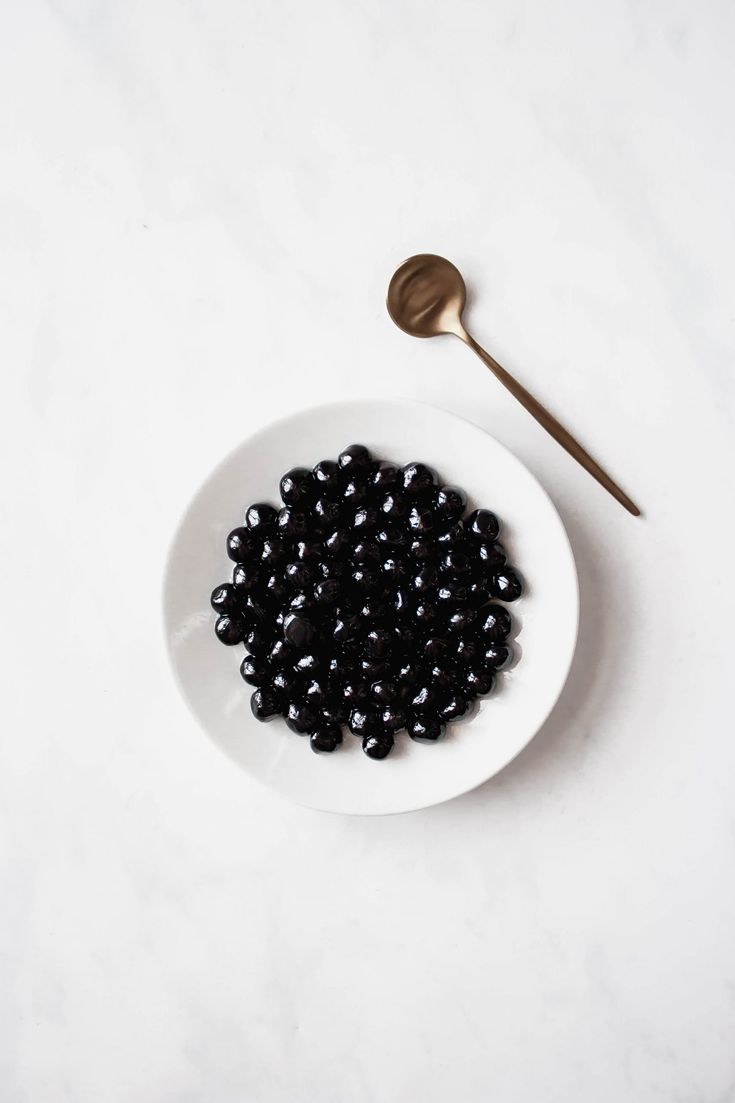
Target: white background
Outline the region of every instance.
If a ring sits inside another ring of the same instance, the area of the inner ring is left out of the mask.
[[[735,1099],[735,923],[732,693],[735,289],[733,7],[726,3],[360,0],[147,2],[6,0],[0,18],[0,491],[2,623],[0,1096],[4,1103],[441,1103],[724,1102]],[[508,770],[474,794],[423,813],[377,820],[345,819],[294,808],[248,780],[195,727],[173,685],[161,640],[160,587],[167,542],[192,490],[227,449],[279,413],[347,395],[415,395],[471,417],[514,450],[548,488],[568,527],[581,573],[582,617],[579,650],[563,698],[541,734]],[[468,323],[477,337],[571,426],[641,504],[646,518],[632,520],[546,436],[455,339],[415,342],[394,329],[382,306],[389,273],[404,256],[427,249],[449,255],[472,286]]]

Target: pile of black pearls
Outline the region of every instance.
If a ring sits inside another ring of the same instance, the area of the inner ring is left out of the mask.
[[[291,730],[309,737],[314,752],[332,752],[342,741],[342,724],[362,740],[363,751],[374,760],[389,755],[397,732],[406,728],[413,741],[434,742],[444,733],[446,723],[464,716],[473,699],[491,692],[496,673],[510,662],[511,613],[496,600],[513,601],[521,595],[522,583],[497,540],[500,525],[494,513],[481,508],[464,517],[467,501],[462,489],[438,484],[432,469],[417,461],[402,467],[374,459],[364,445],[352,444],[336,460],[322,460],[312,469],[294,467],[280,479],[281,510],[263,502],[248,507],[244,524],[227,535],[227,554],[235,564],[231,581],[216,587],[211,596],[217,638],[227,645],[245,644],[247,652],[240,669],[245,682],[255,687],[250,703],[256,719],[267,721],[282,714]]]

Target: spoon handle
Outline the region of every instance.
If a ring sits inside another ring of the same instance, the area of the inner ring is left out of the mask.
[[[518,401],[523,405],[549,434],[621,504],[634,516],[640,516],[640,510],[622,490],[603,470],[574,438],[563,427],[531,394],[487,353],[470,335],[464,331],[460,336]]]

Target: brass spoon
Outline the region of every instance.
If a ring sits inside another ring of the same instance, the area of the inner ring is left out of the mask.
[[[422,254],[411,257],[400,265],[390,281],[387,297],[387,309],[394,323],[409,335],[425,338],[445,334],[454,334],[470,347],[511,393],[536,419],[546,431],[634,516],[639,516],[640,510],[553,416],[479,345],[465,329],[461,319],[466,300],[465,283],[458,269],[446,259],[432,254]]]

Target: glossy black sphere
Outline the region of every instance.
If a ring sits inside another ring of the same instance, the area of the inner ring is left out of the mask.
[[[481,656],[484,650],[475,638],[461,638],[456,642],[455,649],[455,653],[457,662],[460,666],[467,667],[473,666]]]
[[[255,656],[264,657],[268,654],[273,645],[274,641],[269,631],[261,625],[256,625],[248,630],[245,635],[244,641],[250,653]]]
[[[480,669],[473,668],[467,671],[464,680],[464,689],[468,699],[473,699],[479,696],[484,696],[488,694],[492,691],[494,684],[494,675],[492,670]]]
[[[350,584],[354,592],[362,597],[374,594],[384,594],[385,581],[377,566],[360,566],[355,568],[350,575]]]
[[[380,659],[383,658],[390,652],[392,640],[390,632],[386,629],[375,628],[369,631],[366,636],[365,641],[365,652],[368,657]]]
[[[349,552],[350,548],[350,540],[348,531],[343,528],[336,528],[325,538],[324,547],[328,554],[336,559]]]
[[[461,489],[454,486],[443,486],[437,491],[435,499],[435,513],[444,521],[453,521],[461,518],[465,511],[467,500],[466,494]]]
[[[364,621],[384,625],[389,619],[391,615],[391,607],[388,601],[383,598],[379,593],[375,595],[368,595],[359,609],[359,615]]]
[[[367,700],[369,693],[369,683],[362,676],[356,675],[347,678],[342,685],[342,691],[343,699],[352,707],[356,706]]]
[[[437,591],[437,600],[448,608],[466,603],[468,595],[468,587],[464,582],[452,579],[443,580]]]
[[[279,535],[292,540],[305,538],[310,529],[310,521],[307,513],[295,506],[285,506],[277,513],[276,526]]]
[[[317,576],[316,569],[306,562],[300,561],[296,561],[287,564],[284,573],[286,582],[291,588],[299,591],[303,591],[316,580]]]
[[[392,675],[393,667],[389,660],[385,659],[364,658],[359,661],[359,668],[361,676],[365,679],[370,687],[376,682],[387,679]]]
[[[264,721],[268,721],[273,719],[281,713],[281,704],[279,696],[270,689],[263,687],[255,691],[251,697],[251,709],[257,720]]]
[[[512,649],[505,643],[498,642],[488,644],[483,653],[483,665],[486,670],[498,671],[503,669],[509,665],[512,657]]]
[[[408,524],[411,531],[414,536],[427,536],[433,532],[435,525],[435,519],[433,511],[429,508],[425,508],[420,506],[413,506],[408,516]]]
[[[321,542],[317,540],[311,539],[299,541],[295,544],[296,558],[300,561],[309,564],[316,565],[320,562],[323,556],[323,552]]]
[[[277,639],[273,644],[267,656],[269,664],[275,669],[290,663],[293,659],[294,652],[289,643],[283,639]]]
[[[226,544],[228,557],[238,563],[246,562],[258,556],[260,550],[258,538],[255,534],[245,527],[239,527],[232,530],[227,537]]]
[[[330,694],[322,704],[321,713],[323,720],[330,724],[341,725],[346,724],[348,720],[350,711],[350,706],[338,693]]]
[[[402,729],[406,726],[407,720],[406,712],[398,705],[392,704],[384,707],[380,715],[380,720],[383,732],[389,732],[394,734]]]
[[[308,502],[314,493],[315,485],[312,472],[303,467],[294,467],[280,479],[280,492],[283,502],[287,505],[300,506]]]
[[[358,638],[360,634],[361,622],[358,616],[347,613],[341,613],[333,624],[332,636],[334,640],[338,645],[342,646],[350,641]]]
[[[409,533],[405,526],[396,521],[381,522],[381,524],[377,531],[376,536],[379,544],[390,550],[395,550],[407,547],[409,540]]]
[[[490,591],[483,583],[474,581],[470,583],[466,590],[465,602],[470,607],[478,610],[488,602],[490,598]]]
[[[293,701],[289,703],[285,716],[287,725],[290,729],[299,734],[305,734],[315,729],[319,720],[319,715],[317,709],[307,703]]]
[[[449,691],[455,688],[457,677],[455,672],[452,668],[441,665],[435,665],[430,668],[429,674],[432,686],[439,691]]]
[[[432,490],[435,484],[434,473],[426,464],[415,462],[402,467],[402,484],[405,491],[413,497],[421,496]]]
[[[260,593],[252,591],[241,601],[242,615],[243,619],[248,627],[258,626],[264,623],[269,617],[269,611],[268,604]]]
[[[365,446],[358,444],[352,444],[346,448],[339,454],[338,463],[341,470],[350,478],[362,475],[367,478],[371,472],[372,459],[369,451]]]
[[[464,527],[468,536],[474,540],[478,540],[489,543],[494,543],[499,533],[499,523],[495,514],[485,509],[479,509],[472,512],[464,522]]]
[[[380,506],[381,511],[386,518],[393,520],[399,520],[407,514],[409,509],[409,502],[404,493],[396,489],[392,489],[383,499]]]
[[[370,758],[378,760],[384,759],[391,751],[394,745],[394,740],[392,734],[386,732],[379,735],[373,735],[363,738],[362,748],[365,754]]]
[[[293,665],[294,671],[298,674],[306,676],[313,676],[324,669],[325,664],[322,656],[318,653],[306,652],[299,655]]]
[[[327,579],[316,584],[314,588],[314,597],[317,603],[321,605],[333,605],[337,603],[341,595],[342,589],[340,582],[335,579]]]
[[[303,615],[307,615],[314,610],[315,606],[311,592],[311,588],[307,591],[298,591],[291,596],[288,602],[288,611],[301,613]],[[285,614],[283,620],[285,624]]]
[[[371,686],[370,692],[373,699],[381,705],[387,705],[392,703],[398,698],[398,689],[394,682],[386,680],[380,680],[374,682]]]
[[[276,537],[268,537],[263,542],[261,554],[261,563],[266,567],[272,570],[282,564],[286,558],[286,549],[281,540]]]
[[[517,600],[522,595],[523,589],[522,581],[516,571],[506,566],[495,574],[490,581],[490,588],[493,596],[507,602],[511,602]]]
[[[238,563],[234,568],[232,577],[233,583],[241,598],[249,593],[257,587],[260,581],[261,575],[261,565],[257,563],[249,562],[245,563]]]
[[[422,655],[425,662],[432,665],[445,659],[450,654],[451,645],[449,640],[441,636],[430,636],[426,641],[423,648]]]
[[[245,518],[245,524],[248,530],[260,536],[264,536],[270,534],[274,530],[276,521],[277,511],[274,506],[269,503],[256,503],[248,507]]]
[[[466,697],[462,694],[456,693],[450,695],[444,702],[439,710],[439,714],[442,720],[446,722],[455,720],[464,715],[468,707],[468,703]]]
[[[459,634],[467,632],[476,622],[478,615],[477,611],[473,607],[468,607],[457,610],[447,619],[447,627],[449,632]]]
[[[493,570],[504,565],[507,561],[507,553],[501,544],[497,543],[493,543],[481,542],[477,547],[477,554],[484,567],[490,570]]]
[[[225,583],[213,589],[210,599],[210,603],[214,611],[222,615],[236,613],[239,608],[239,600],[237,592],[234,585],[229,583]]]
[[[444,733],[445,727],[444,723],[436,716],[429,715],[424,717],[416,717],[410,720],[407,726],[408,734],[414,741],[426,743],[436,742]]]
[[[340,559],[324,558],[317,568],[317,573],[325,580],[339,580],[343,579],[347,572],[350,565]]]
[[[309,681],[306,685],[304,692],[305,700],[311,705],[319,709],[327,697],[327,688],[323,682],[316,678]]]
[[[399,469],[393,464],[386,461],[381,461],[374,466],[370,477],[370,485],[377,491],[386,491],[396,487],[399,483]]]
[[[215,623],[215,632],[219,640],[224,644],[230,646],[236,645],[242,642],[245,634],[245,626],[241,618],[237,616],[221,615]]]
[[[402,583],[408,581],[409,569],[407,564],[400,554],[396,553],[387,557],[381,564],[381,569],[385,579],[388,584],[397,586]]]
[[[360,477],[348,480],[342,491],[342,497],[345,508],[355,508],[361,505],[366,501],[369,491],[369,485]]]
[[[348,724],[350,732],[354,735],[362,737],[377,733],[380,729],[380,724],[378,714],[374,710],[362,707],[358,707],[353,709],[350,713]]]
[[[260,687],[265,684],[269,676],[269,667],[267,662],[264,658],[248,655],[243,660],[240,667],[240,673],[245,682],[256,687]]]
[[[271,689],[277,693],[279,697],[283,700],[291,699],[298,689],[298,681],[293,672],[286,669],[281,669],[273,673],[269,684]]]
[[[334,751],[338,745],[342,743],[342,732],[339,723],[322,722],[318,728],[310,736],[310,745],[312,750],[316,753],[330,753]]]
[[[360,539],[364,534],[373,533],[377,526],[380,518],[380,514],[376,508],[371,506],[363,506],[355,511],[354,518],[352,523],[355,531],[360,534]]]
[[[330,498],[322,497],[315,502],[312,513],[312,517],[317,527],[328,532],[332,531],[337,525],[341,516],[341,510],[338,502]]]
[[[445,555],[441,561],[441,571],[451,579],[466,580],[471,573],[471,562],[468,556],[462,551],[454,547]]]
[[[480,628],[483,637],[490,642],[502,641],[509,635],[512,626],[511,615],[505,607],[495,604],[490,604],[482,609],[481,613]]]
[[[421,601],[413,608],[413,616],[416,623],[423,629],[430,629],[435,623],[437,619],[436,609],[434,605],[425,601]]]
[[[380,563],[382,553],[379,545],[373,540],[360,538],[353,546],[351,558],[354,563],[360,565],[369,564],[376,565]]]
[[[283,627],[285,639],[296,648],[307,648],[314,642],[315,636],[315,630],[313,625],[309,619],[296,613],[292,612],[285,618]]]
[[[437,703],[437,692],[431,685],[423,685],[415,694],[410,702],[410,707],[413,712],[419,714],[430,713],[435,710]]]
[[[329,460],[322,460],[313,468],[313,477],[318,496],[336,497],[341,489],[342,482],[339,465],[335,461]]]
[[[400,666],[397,677],[399,689],[399,694],[402,700],[412,697],[415,692],[415,688],[422,677],[424,672],[423,666],[415,659],[409,659]]]
[[[430,537],[416,537],[409,544],[408,552],[412,560],[422,563],[431,562],[437,558],[437,552],[436,545]]]
[[[280,573],[273,573],[266,578],[265,583],[263,587],[262,594],[266,601],[273,606],[280,606],[286,598],[289,591],[289,587],[283,577]]]
[[[439,556],[444,555],[450,550],[454,548],[465,550],[467,543],[467,538],[463,522],[459,521],[453,524],[448,528],[438,533],[436,537],[436,542]]]

